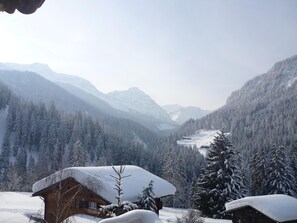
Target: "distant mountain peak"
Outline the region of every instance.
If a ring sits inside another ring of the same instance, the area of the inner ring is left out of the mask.
[[[169,116],[163,108],[156,103],[153,99],[137,87],[132,87],[127,90],[121,91],[114,91],[107,94],[110,98],[119,104],[124,108],[126,108],[128,112],[134,112],[141,113],[146,115],[151,116],[157,119],[165,121],[167,123],[173,124],[173,123]]]
[[[138,87],[132,87],[127,90],[129,91],[138,92],[145,93],[138,88]]]
[[[189,106],[185,107],[177,104],[172,104],[174,105],[167,105],[163,106],[163,108],[169,115],[173,121],[180,125],[190,119],[197,119],[201,118],[209,113],[211,111],[204,110],[198,107],[193,106]]]
[[[127,94],[140,95],[145,96],[151,99],[145,92],[141,90],[137,87],[133,87],[129,88],[130,89],[120,91],[120,90],[113,91],[108,93],[110,95],[123,94]]]

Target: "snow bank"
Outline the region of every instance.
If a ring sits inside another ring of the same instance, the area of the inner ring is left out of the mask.
[[[44,202],[38,197],[31,197],[31,193],[15,192],[0,192],[0,222],[11,223],[20,223],[29,222],[30,218],[32,215],[37,216],[43,216],[43,214]]]
[[[143,210],[135,210],[128,212],[120,216],[107,219],[101,221],[98,223],[161,223],[163,222],[159,219],[157,214],[151,211]]]
[[[41,180],[37,182],[33,185],[33,193],[35,193],[49,187],[49,186],[69,177],[73,178],[78,182],[85,186],[96,193],[102,197],[106,200],[112,203],[116,203],[117,201],[115,198],[116,191],[114,190],[115,180],[112,176],[117,176],[111,166],[106,166],[104,167],[77,167],[67,168]],[[138,196],[142,193],[143,189],[148,186],[151,179],[154,183],[154,189],[155,197],[162,197],[175,194],[176,189],[173,185],[161,178],[137,166],[127,165],[123,174],[125,176],[130,174],[130,176],[122,180],[123,184],[123,194],[121,198],[123,200],[134,202],[138,200]],[[115,166],[116,169],[119,169],[119,166]]]
[[[274,220],[278,222],[283,222],[288,221],[297,220],[297,199],[294,198],[287,195],[277,194],[273,195],[269,195],[259,196],[247,197],[226,203],[226,211],[232,211],[244,207],[249,206],[255,209]]]
[[[76,214],[78,215],[74,215],[64,220],[63,223],[96,223],[100,222],[101,218],[96,217],[88,215],[82,214]]]

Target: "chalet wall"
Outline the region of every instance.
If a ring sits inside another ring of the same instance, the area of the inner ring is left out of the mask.
[[[108,203],[102,199],[97,195],[93,192],[75,181],[75,180],[69,178],[53,186],[41,195],[44,199],[45,203],[45,218],[46,222],[51,223],[59,223],[70,216],[77,214],[86,214],[94,216],[102,217],[104,216],[99,216],[97,209],[102,205],[106,205]]]
[[[278,223],[255,209],[251,207],[244,207],[233,211],[233,215],[232,222],[235,223]],[[297,219],[296,221],[288,221],[282,223],[297,223]]]
[[[81,184],[74,180],[75,179],[70,177],[45,189],[37,192],[32,195],[35,196],[40,196],[44,198],[45,206],[45,211],[44,218],[47,223],[59,223],[69,217],[73,215],[80,214],[85,214],[103,218],[108,217],[98,212],[99,206],[110,204],[92,191],[96,191],[94,187],[98,187],[98,185],[88,181],[88,185],[93,188],[88,189]],[[162,202],[160,198],[155,198],[157,209],[157,215],[162,206]]]

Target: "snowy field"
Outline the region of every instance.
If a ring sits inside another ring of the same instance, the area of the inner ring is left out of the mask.
[[[35,221],[29,218],[33,215],[36,216],[43,216],[44,202],[38,197],[31,197],[31,193],[17,192],[0,192],[0,223],[24,223],[28,222],[31,223],[35,223]],[[176,218],[181,216],[186,213],[186,210],[180,209],[168,208],[164,208],[160,212],[160,219],[162,223],[176,223]],[[98,223],[101,219],[83,215],[79,215],[81,216],[71,217],[71,222],[76,223]],[[205,223],[231,223],[231,221],[210,219],[205,219]]]
[[[201,154],[205,156],[206,156],[206,151],[204,147],[209,147],[210,145],[213,141],[218,132],[218,130],[205,130],[201,129],[194,134],[189,136],[186,136],[179,140],[177,140],[177,144],[182,145],[186,147],[192,147],[196,146]]]

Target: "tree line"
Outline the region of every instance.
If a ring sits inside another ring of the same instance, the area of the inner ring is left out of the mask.
[[[242,159],[243,154],[240,154],[238,150],[234,147],[227,134],[221,131],[215,138],[209,150],[206,160],[206,166],[201,175],[192,183],[191,192],[191,206],[201,211],[204,216],[215,218],[230,218],[229,214],[225,212],[225,203],[247,196],[274,194],[286,194],[297,198],[297,192],[296,177],[297,173],[296,164],[297,158],[296,154],[297,150],[296,146],[290,150],[282,146],[273,145],[269,148],[253,149],[249,153],[244,155],[245,159]]]
[[[53,102],[48,105],[41,102],[35,103],[16,96],[4,85],[0,84],[0,112],[6,115],[3,138],[0,152],[0,189],[14,191],[31,191],[32,184],[38,180],[66,167],[73,166],[118,165],[137,165],[159,176],[166,178],[177,187],[177,196],[167,200],[166,204],[179,207],[189,207],[190,187],[192,180],[198,176],[205,163],[202,155],[197,151],[182,148],[176,145],[169,140],[155,137],[151,134],[146,135],[142,128],[132,128],[137,137],[122,137],[126,134],[116,134],[124,128],[128,132],[131,128],[131,123],[122,121],[118,127],[117,123],[108,125],[99,118],[82,111],[71,112],[63,112],[58,110]]]

